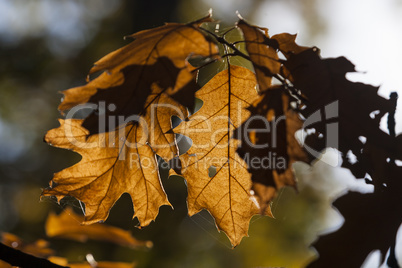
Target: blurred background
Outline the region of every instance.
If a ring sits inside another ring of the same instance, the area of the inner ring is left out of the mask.
[[[62,97],[59,91],[84,84],[87,73],[94,62],[106,54],[128,43],[122,37],[144,29],[160,26],[165,22],[188,22],[205,16],[212,7],[215,19],[221,20],[223,25],[232,25],[237,19],[236,10],[250,23],[269,28],[271,35],[283,32],[298,33],[298,44],[319,47],[323,57],[345,56],[355,64],[359,73],[347,75],[350,79],[380,86],[380,94],[388,98],[390,91],[402,91],[401,73],[402,53],[402,1],[398,0],[247,0],[146,0],[0,0],[0,231],[13,233],[28,241],[45,238],[44,223],[49,211],[61,212],[65,206],[71,206],[80,211],[78,201],[65,199],[60,205],[52,200],[39,201],[41,189],[47,187],[54,173],[79,161],[80,157],[69,151],[53,148],[41,141],[47,130],[58,127],[57,118],[62,117],[56,109]],[[331,207],[327,194],[341,191],[343,187],[357,182],[347,170],[327,166],[317,162],[312,168],[299,164],[300,191],[297,195],[291,188],[281,192],[274,205],[276,220],[265,217],[253,217],[248,235],[237,248],[232,249],[226,236],[217,232],[213,219],[205,212],[190,218],[186,214],[186,188],[182,178],[174,177],[162,180],[170,201],[176,209],[162,208],[156,222],[141,230],[134,228],[136,222],[132,220],[132,205],[128,196],[123,196],[112,210],[107,223],[132,231],[136,238],[153,241],[154,247],[149,250],[133,250],[106,243],[81,243],[49,239],[60,256],[67,257],[71,261],[84,261],[86,253],[92,253],[96,260],[137,262],[138,267],[246,267],[269,266],[303,267],[315,254],[308,246],[324,228],[338,226],[342,220]],[[397,113],[397,133],[402,132],[400,101]],[[327,187],[330,181],[337,181],[337,187]]]

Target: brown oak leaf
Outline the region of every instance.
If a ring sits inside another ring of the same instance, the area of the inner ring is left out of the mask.
[[[140,117],[137,124],[129,123],[120,126],[116,131],[101,133],[89,136],[89,131],[81,125],[83,120],[74,119],[60,120],[60,127],[49,131],[45,137],[45,141],[57,147],[73,150],[82,155],[82,160],[75,165],[55,174],[50,188],[44,190],[42,196],[56,196],[59,200],[66,196],[72,196],[84,202],[86,210],[84,225],[106,220],[111,208],[123,193],[130,193],[135,213],[134,216],[139,220],[140,226],[146,226],[157,217],[160,205],[170,205],[160,180],[156,158],[156,152],[163,158],[172,158],[177,152],[173,133],[166,133],[171,127],[170,119],[172,115],[179,115],[178,107],[181,107],[181,113],[187,113],[184,108],[176,103],[165,94],[156,92],[148,97],[149,102],[161,103],[164,105],[157,106],[158,112],[154,113],[150,111],[146,113],[144,117]],[[149,111],[152,106],[148,106]]]
[[[229,65],[227,70],[220,72],[196,93],[196,97],[201,99],[204,103],[200,110],[191,116],[188,121],[184,121],[173,130],[192,139],[192,145],[187,153],[181,155],[182,167],[182,174],[187,181],[188,189],[188,212],[190,216],[195,214],[204,209],[208,210],[215,219],[217,227],[225,232],[234,246],[238,245],[243,237],[247,235],[250,218],[260,210],[250,194],[251,182],[246,163],[240,158],[236,152],[239,141],[232,138],[233,130],[242,124],[251,113],[246,109],[257,97],[255,75],[249,70],[240,66]]]
[[[270,39],[268,33],[268,29],[250,25],[246,22],[244,20],[240,19],[236,25],[242,30],[244,37],[246,45],[246,49],[249,55],[250,60],[254,67],[256,74],[258,84],[260,90],[264,90],[268,89],[271,85],[272,80],[272,76],[279,73],[281,65],[276,51],[278,48],[278,42],[274,39]]]
[[[90,134],[94,134],[114,130],[118,121],[111,122],[110,118],[121,116],[126,118],[133,115],[144,115],[147,111],[148,106],[154,102],[148,100],[149,95],[152,94],[152,87],[158,86],[162,92],[166,94],[182,105],[192,107],[194,103],[194,94],[199,88],[194,79],[196,74],[186,61],[190,55],[209,56],[218,53],[215,45],[205,38],[204,34],[198,29],[202,23],[211,21],[210,15],[202,19],[188,24],[170,23],[160,27],[139,32],[130,36],[135,40],[126,46],[107,55],[95,63],[91,70],[90,74],[102,71],[100,75],[85,85],[64,91],[64,99],[58,110],[65,111],[81,104],[91,103],[97,105],[96,109],[85,119],[83,126],[89,130]],[[105,107],[98,107],[102,102]],[[103,125],[98,122],[103,121]]]

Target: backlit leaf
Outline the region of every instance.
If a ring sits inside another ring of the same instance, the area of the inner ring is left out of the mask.
[[[89,132],[81,126],[82,120],[68,119],[70,120],[60,120],[61,127],[51,130],[46,135],[45,140],[55,146],[73,150],[82,155],[82,160],[73,166],[55,174],[50,187],[43,192],[43,196],[56,196],[59,200],[66,196],[72,196],[84,202],[86,214],[84,225],[106,220],[111,208],[123,193],[129,193],[132,199],[135,213],[134,217],[138,218],[141,226],[146,226],[156,218],[160,205],[170,205],[160,182],[154,151],[146,144],[147,140],[145,131],[141,124],[127,126],[120,128],[119,135],[113,132],[92,135],[88,138]],[[123,137],[122,141],[119,136]]]
[[[204,104],[198,112],[191,116],[188,121],[183,121],[174,131],[192,138],[192,145],[188,152],[180,157],[183,165],[182,174],[187,181],[188,189],[188,210],[190,216],[195,214],[204,209],[208,210],[215,219],[217,227],[225,232],[234,246],[238,245],[243,237],[247,235],[250,218],[259,212],[258,207],[250,193],[251,184],[250,175],[247,169],[247,164],[240,158],[236,152],[239,141],[232,138],[233,130],[242,124],[251,113],[246,109],[257,97],[255,75],[246,68],[230,65],[228,69],[219,73],[196,93],[196,97],[202,100]]]
[[[173,133],[166,133],[171,127],[171,117],[176,116],[183,119],[187,117],[187,109],[174,100],[190,106],[194,99],[194,91],[198,88],[194,80],[195,74],[186,67],[186,58],[192,54],[207,56],[212,54],[216,49],[197,28],[202,23],[211,20],[207,17],[191,24],[167,24],[161,27],[140,32],[131,36],[136,39],[130,44],[106,56],[95,64],[90,73],[104,71],[101,75],[84,86],[65,91],[64,101],[59,106],[59,110],[68,110],[79,104],[94,102],[98,109],[83,120],[73,119],[60,120],[61,126],[48,132],[44,140],[55,146],[72,150],[82,155],[81,162],[56,174],[51,183],[51,187],[42,193],[46,196],[57,196],[58,200],[66,196],[72,196],[84,202],[86,209],[85,224],[104,221],[107,217],[111,208],[125,191],[131,195],[135,212],[134,217],[138,218],[141,226],[145,226],[156,218],[160,205],[170,205],[160,182],[156,154],[167,160],[178,155]]]
[[[242,19],[236,25],[242,30],[246,44],[246,48],[250,58],[255,70],[258,84],[260,90],[264,90],[268,89],[271,85],[272,75],[279,73],[281,64],[278,57],[276,50],[278,48],[278,44],[275,39],[270,39],[268,33],[268,29],[250,25]]]
[[[186,60],[191,55],[210,56],[217,52],[216,46],[209,41],[205,37],[198,29],[201,24],[212,20],[209,16],[188,24],[170,23],[160,27],[139,32],[130,36],[134,41],[128,45],[109,54],[97,61],[90,71],[90,74],[103,71],[98,77],[83,86],[63,91],[64,99],[58,108],[62,111],[66,111],[80,104],[93,103],[97,105],[104,103],[105,109],[98,109],[85,119],[83,126],[89,130],[91,134],[114,130],[116,122],[109,121],[110,116],[122,116],[126,118],[133,115],[144,115],[147,111],[147,106],[153,102],[148,100],[148,96],[152,93],[152,87],[158,86],[161,92],[166,94],[184,106],[192,107],[194,103],[194,92],[199,88],[195,82],[195,73],[191,71]],[[99,117],[106,120],[104,125],[99,125]]]

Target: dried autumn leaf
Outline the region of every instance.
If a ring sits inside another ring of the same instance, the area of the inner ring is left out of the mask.
[[[102,261],[100,262],[96,262],[96,268],[134,268],[136,267],[135,263],[130,263],[116,262],[112,262]],[[90,264],[85,264],[70,263],[72,264],[68,264],[70,268],[93,268],[94,266]]]
[[[43,191],[42,196],[56,196],[59,200],[66,196],[72,196],[84,202],[86,208],[85,225],[105,220],[111,208],[123,193],[129,193],[132,199],[135,213],[133,217],[137,217],[141,226],[146,226],[157,217],[160,205],[170,205],[160,181],[157,165],[155,152],[149,144],[150,139],[146,122],[150,122],[150,112],[146,116],[141,123],[122,126],[115,132],[102,133],[89,136],[89,131],[82,127],[82,120],[69,119],[60,121],[61,126],[48,132],[45,137],[46,142],[58,147],[72,150],[82,155],[82,160],[75,165],[55,174],[50,188]],[[172,143],[158,149],[158,153],[170,157],[175,147],[173,134],[164,134],[164,128],[171,129],[170,122],[164,119],[159,127],[151,130],[156,141],[161,140]],[[160,113],[159,116],[169,116],[170,112]],[[168,100],[169,98],[161,94],[159,98]],[[163,109],[167,107],[159,107]]]
[[[200,110],[190,117],[188,121],[184,121],[173,131],[192,138],[192,145],[187,153],[181,156],[182,166],[182,173],[187,182],[188,190],[188,212],[190,216],[199,212],[203,209],[208,210],[215,219],[217,227],[225,232],[234,246],[238,245],[243,237],[247,235],[250,218],[258,212],[258,207],[250,194],[251,182],[246,163],[237,155],[236,151],[239,141],[232,138],[233,130],[242,124],[250,114],[246,109],[257,97],[255,75],[249,70],[240,66],[229,65],[227,70],[222,71],[212,78],[206,85],[196,92],[196,97],[201,99],[204,103]],[[209,177],[209,174],[214,167],[217,172]]]
[[[294,35],[287,33],[283,33],[272,36],[271,40],[275,40],[279,43],[278,44],[277,50],[278,48],[285,56],[287,58],[293,54],[297,54],[310,48],[308,47],[299,46],[295,41],[297,36],[295,33]]]
[[[1,260],[0,261],[0,268],[12,268],[12,266],[8,263]]]
[[[63,112],[80,104],[91,103],[98,104],[103,103],[105,107],[98,107],[98,112],[93,112],[85,119],[83,126],[88,129],[91,134],[114,130],[116,123],[109,120],[118,116],[126,118],[133,115],[144,115],[148,110],[148,106],[154,103],[148,99],[153,94],[152,87],[160,87],[160,92],[166,94],[182,105],[192,107],[194,103],[194,92],[199,88],[195,82],[195,74],[188,66],[186,59],[191,55],[209,56],[218,53],[215,45],[208,41],[198,28],[202,23],[211,21],[209,16],[202,19],[188,24],[170,23],[160,27],[139,32],[130,36],[134,41],[128,45],[107,55],[95,63],[94,67],[90,70],[90,74],[101,71],[102,74],[84,86],[74,88],[64,91],[64,99],[58,108]],[[98,123],[100,118],[104,121],[104,125]]]
[[[293,162],[300,160],[307,161],[306,155],[294,137],[296,131],[302,128],[302,122],[296,113],[289,108],[289,98],[281,92],[286,89],[271,86],[273,76],[277,77],[281,70],[281,63],[276,51],[281,48],[283,52],[290,53],[302,51],[304,48],[297,46],[294,42],[294,37],[287,34],[277,35],[270,39],[267,29],[251,25],[240,19],[237,25],[243,32],[248,53],[255,70],[259,87],[263,92],[261,97],[249,108],[252,113],[249,119],[242,126],[239,132],[248,127],[256,130],[249,133],[237,133],[242,141],[242,147],[238,149],[238,153],[250,163],[258,162],[258,167],[248,166],[252,175],[253,189],[263,213],[275,195],[277,190],[285,185],[295,186],[295,179],[291,167]],[[264,145],[268,145],[263,149],[257,149]],[[266,127],[272,126],[267,133]],[[269,166],[264,166],[268,161]],[[276,133],[269,133],[275,130]]]
[[[60,120],[61,126],[48,132],[45,138],[46,142],[58,147],[72,150],[81,154],[83,158],[81,162],[56,174],[51,183],[51,187],[42,193],[46,196],[56,195],[58,200],[68,195],[83,201],[86,206],[86,216],[85,225],[106,219],[110,209],[124,192],[131,194],[135,212],[134,217],[138,218],[141,226],[146,226],[156,218],[160,205],[170,205],[160,182],[156,160],[156,153],[167,161],[178,154],[173,133],[166,133],[171,127],[171,117],[175,115],[181,118],[187,117],[187,109],[175,101],[193,100],[193,93],[198,87],[194,81],[194,75],[186,66],[186,58],[191,54],[209,55],[217,50],[198,29],[200,24],[211,19],[207,17],[191,24],[170,24],[154,29],[143,31],[133,35],[136,40],[127,46],[104,57],[91,69],[91,73],[106,70],[101,75],[84,86],[65,91],[65,99],[58,109],[65,110],[87,102],[104,103],[104,113],[93,113],[84,120]]]
[[[59,216],[54,213],[50,213],[45,224],[46,236],[54,238],[62,238],[76,240],[81,242],[85,242],[89,239],[112,242],[118,245],[132,247],[152,247],[152,241],[140,241],[134,238],[129,231],[128,231],[115,227],[109,225],[96,223],[91,225],[84,225],[80,224],[85,220],[84,216],[78,215],[68,206]]]
[[[248,170],[252,174],[253,188],[261,207],[263,213],[268,206],[270,202],[275,196],[277,190],[284,186],[291,186],[296,187],[296,183],[292,166],[295,161],[301,161],[308,162],[307,155],[295,137],[295,132],[302,128],[303,122],[295,111],[290,108],[290,99],[282,87],[272,87],[267,90],[260,93],[260,96],[248,109],[251,113],[249,118],[242,124],[236,132],[236,137],[241,140],[241,145],[237,151],[241,157],[250,163]]]
[[[272,76],[279,73],[281,65],[276,50],[278,47],[278,42],[274,39],[270,39],[268,33],[268,29],[250,25],[246,22],[244,20],[240,19],[236,25],[242,30],[244,37],[246,45],[246,49],[248,53],[255,70],[258,84],[260,90],[264,90],[268,89],[271,85]]]

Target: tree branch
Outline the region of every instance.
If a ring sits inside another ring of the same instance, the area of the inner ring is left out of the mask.
[[[293,86],[290,86],[286,79],[278,74],[272,73],[264,66],[258,65],[253,62],[250,57],[236,48],[235,43],[241,42],[240,41],[233,43],[227,41],[224,37],[228,31],[223,34],[222,36],[218,36],[218,35],[204,28],[200,27],[199,29],[211,35],[216,41],[225,46],[230,48],[233,52],[229,54],[225,50],[225,55],[221,57],[230,56],[239,56],[253,63],[254,68],[259,68],[264,72],[266,76],[274,77],[283,84],[284,88],[289,91],[289,93],[305,104],[308,104],[308,100],[300,94],[297,91]],[[229,31],[233,30],[235,28],[231,28]],[[282,62],[280,59],[276,61]],[[277,46],[273,48],[278,49]],[[261,43],[256,43],[259,44]]]
[[[5,245],[2,243],[0,243],[0,259],[14,266],[17,266],[23,268],[69,268],[64,266],[60,266],[51,262],[46,259],[36,257]]]

